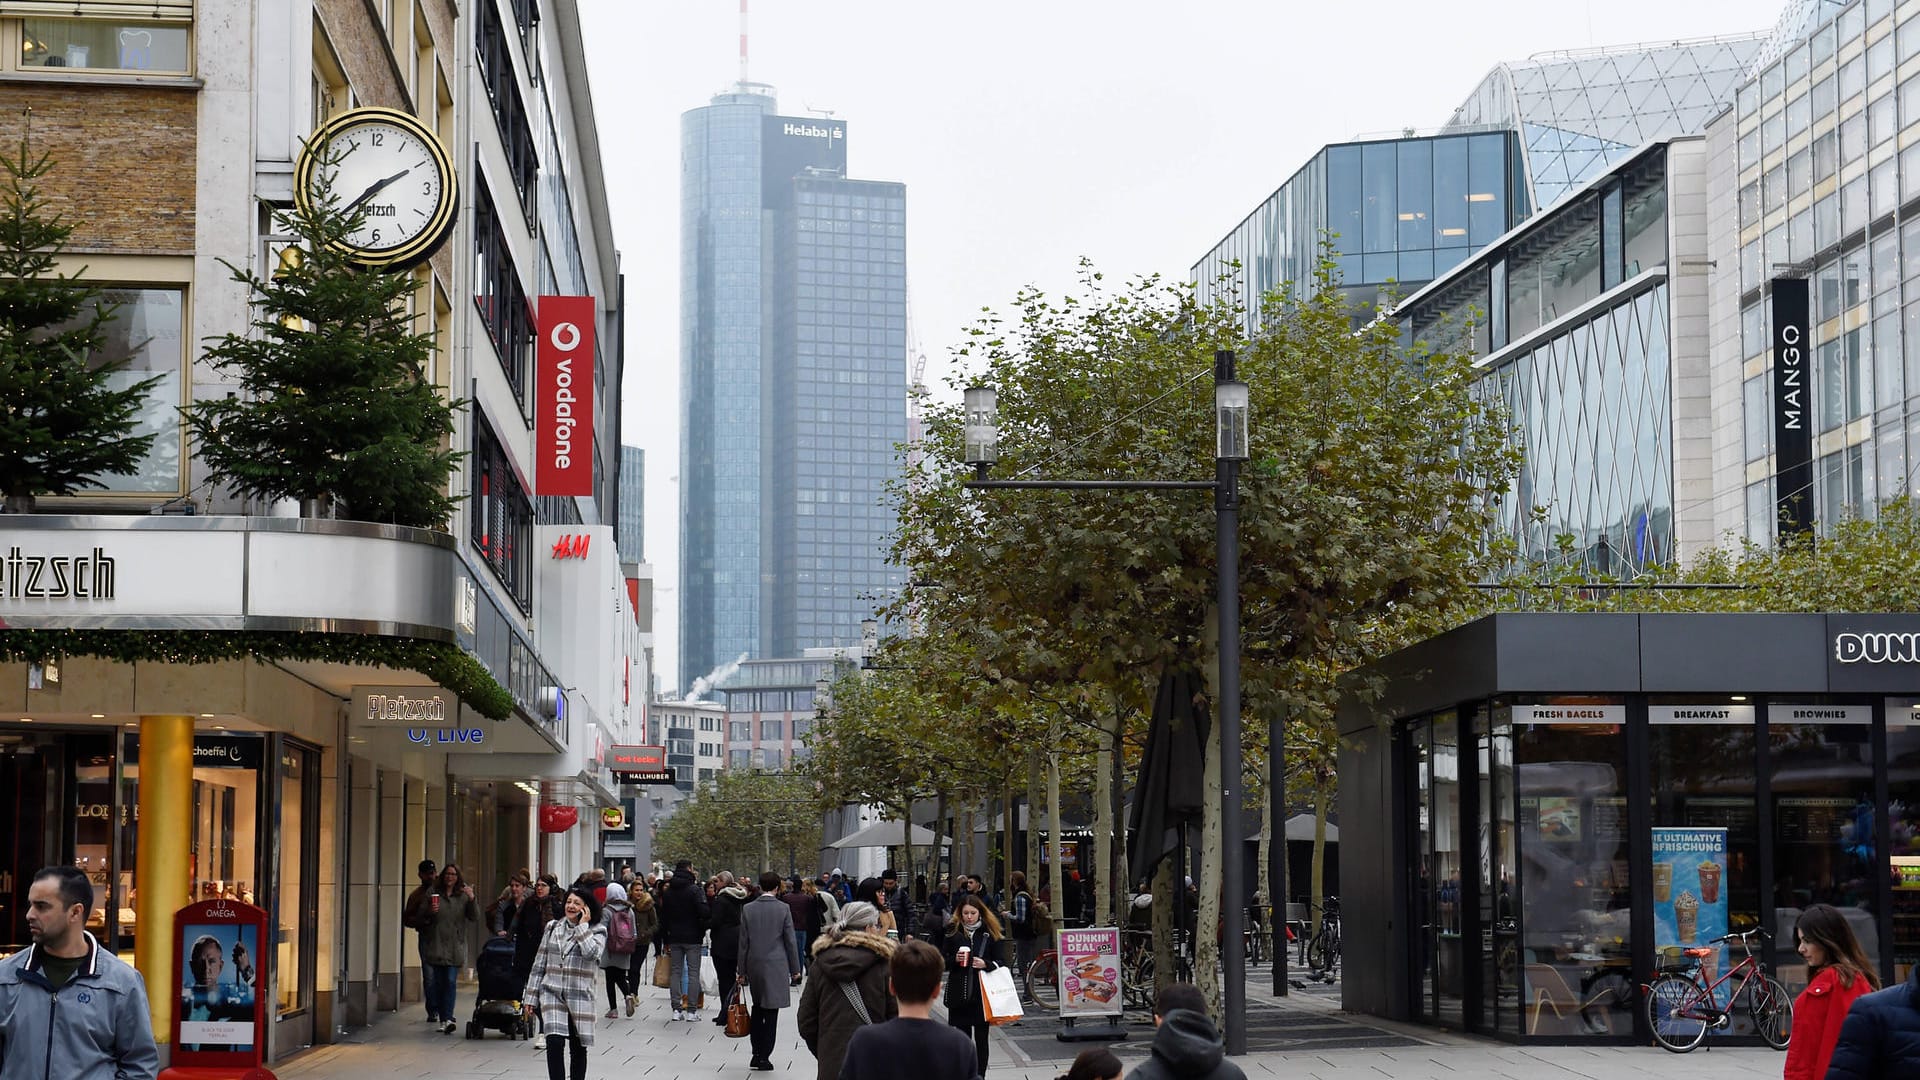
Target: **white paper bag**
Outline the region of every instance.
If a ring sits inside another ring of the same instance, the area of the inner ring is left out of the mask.
[[[1022,1018],[1023,1012],[1011,968],[1002,966],[990,971],[980,971],[979,977],[985,1016],[989,1024],[1000,1025],[1012,1023]]]

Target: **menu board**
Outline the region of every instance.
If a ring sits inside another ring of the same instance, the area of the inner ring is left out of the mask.
[[[1591,830],[1594,840],[1620,842],[1626,839],[1626,798],[1598,798],[1593,800],[1590,812]]]
[[[1856,803],[1853,799],[1841,797],[1816,797],[1784,796],[1776,799],[1774,820],[1775,836],[1779,842],[1824,845],[1836,842],[1841,836],[1843,827],[1851,824]]]
[[[1752,798],[1728,797],[1690,797],[1684,800],[1683,813],[1688,827],[1702,828],[1721,827],[1736,841],[1751,841],[1756,838],[1758,825],[1756,804]]]

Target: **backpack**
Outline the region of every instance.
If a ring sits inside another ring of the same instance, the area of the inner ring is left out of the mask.
[[[637,947],[638,936],[632,909],[609,909],[607,913],[607,952],[614,955],[631,955]]]
[[[1034,900],[1029,906],[1031,928],[1035,937],[1043,941],[1051,940],[1055,930],[1054,921],[1046,904]]]

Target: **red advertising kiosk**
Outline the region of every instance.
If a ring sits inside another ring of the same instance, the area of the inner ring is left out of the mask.
[[[268,923],[266,910],[228,898],[190,904],[176,912],[173,941],[175,1002],[171,1027],[172,1047],[171,1066],[160,1073],[160,1080],[274,1080],[273,1074],[263,1067],[269,993],[262,966]]]

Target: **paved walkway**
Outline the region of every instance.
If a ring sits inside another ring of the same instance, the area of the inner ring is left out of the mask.
[[[1761,1048],[1702,1049],[1681,1059],[1653,1047],[1518,1047],[1338,1012],[1336,999],[1326,995],[1296,995],[1283,1004],[1251,994],[1249,1004],[1289,1014],[1315,1048],[1262,1050],[1235,1060],[1250,1077],[1285,1077],[1291,1080],[1465,1080],[1482,1077],[1516,1080],[1670,1080],[1679,1071],[1693,1080],[1747,1080],[1780,1074],[1785,1055]],[[492,1032],[478,1042],[430,1029],[417,1002],[333,1044],[317,1047],[274,1069],[281,1080],[364,1080],[371,1077],[430,1080],[492,1080],[544,1076],[544,1052]],[[708,1014],[699,1023],[673,1022],[666,992],[645,986],[635,1016],[599,1021],[588,1076],[594,1080],[715,1076],[814,1077],[816,1063],[797,1036],[792,1009],[782,1012],[773,1074],[749,1073],[747,1040],[726,1038]],[[1046,1038],[1054,1028],[1037,1021],[995,1031],[990,1076],[994,1080],[1055,1080],[1079,1047]],[[1131,1023],[1129,1040],[1113,1046],[1130,1068],[1146,1053],[1152,1028]],[[459,990],[463,1010],[471,1012],[474,990],[470,983]],[[1331,1030],[1331,1044],[1312,1042]],[[1352,1049],[1372,1037],[1375,1045]]]

